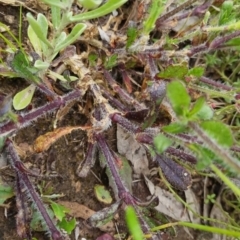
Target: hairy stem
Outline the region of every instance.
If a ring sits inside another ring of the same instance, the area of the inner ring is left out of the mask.
[[[216,144],[212,139],[208,137],[204,131],[195,123],[193,122],[189,122],[188,125],[196,132],[198,136],[208,147],[210,149],[215,153],[229,166],[230,166],[237,171],[240,172],[240,165],[239,161],[238,161],[230,155],[226,149],[224,149]]]

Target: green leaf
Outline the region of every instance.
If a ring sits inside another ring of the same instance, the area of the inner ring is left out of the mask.
[[[200,99],[199,97],[190,111],[188,115],[190,117],[194,116],[196,114],[201,110],[205,103],[205,101],[204,97],[200,97]]]
[[[200,125],[206,133],[206,134],[220,145],[224,147],[231,147],[233,143],[233,139],[232,134],[230,128],[226,125],[220,122],[214,121],[204,121],[206,122],[202,122]]]
[[[67,36],[62,42],[58,42],[54,50],[54,52],[57,52],[70,45],[82,34],[85,29],[86,29],[87,25],[82,23],[79,23],[75,25],[72,30],[70,34],[68,35]]]
[[[113,0],[108,0],[107,2],[98,8],[94,10],[80,14],[70,17],[70,21],[75,22],[87,20],[93,19],[104,16],[110,13],[120,7],[129,0],[117,0],[119,1]]]
[[[42,45],[40,40],[32,28],[30,24],[28,27],[27,33],[28,35],[28,37],[36,53],[41,57],[42,57]]]
[[[62,221],[65,216],[67,212],[68,212],[70,211],[63,206],[54,202],[51,202],[51,206],[53,210],[55,217],[60,221]]]
[[[35,61],[34,66],[36,68],[39,70],[47,70],[50,65],[50,64],[39,59]]]
[[[42,14],[40,12],[37,16],[37,21],[45,38],[47,38],[48,30],[48,22],[47,18]]]
[[[146,36],[147,35],[154,29],[156,20],[157,20],[165,8],[166,0],[153,0],[149,9],[149,14],[145,22],[144,20],[143,27],[143,32]]]
[[[168,79],[183,79],[186,74],[187,76],[188,70],[188,68],[186,64],[181,64],[183,65],[171,65],[166,68],[163,72],[158,73],[158,75],[157,76],[161,78]]]
[[[167,95],[169,99],[176,114],[180,116],[185,116],[188,111],[189,111],[190,103],[191,100],[184,85],[179,81],[172,81],[174,82],[170,82],[167,87]]]
[[[96,66],[98,57],[97,54],[93,53],[91,53],[88,55],[88,59],[91,66]]]
[[[127,34],[127,40],[126,47],[127,49],[133,44],[137,37],[138,33],[136,28],[132,27],[130,27],[129,29],[128,27]]]
[[[96,197],[99,201],[104,203],[107,204],[111,204],[113,199],[112,198],[109,191],[107,190],[106,190],[105,186],[97,184],[97,185],[94,186],[94,192]]]
[[[73,230],[76,226],[76,220],[74,217],[72,220],[68,221],[64,218],[61,222],[58,223],[58,226],[63,229],[68,233],[66,234],[71,234]]]
[[[104,64],[104,65],[106,69],[110,69],[114,67],[117,63],[117,61],[118,55],[116,54],[114,54],[110,56]]]
[[[31,102],[36,86],[32,84],[31,85],[16,94],[13,99],[13,106],[15,110],[21,110],[27,107]]]
[[[216,158],[215,154],[210,150],[207,148],[206,147],[195,144],[189,144],[188,146],[191,151],[195,152],[195,153],[197,156],[198,160],[197,164],[197,168],[200,172],[201,171],[207,168]]]
[[[213,111],[210,106],[209,106],[205,103],[202,107],[198,112],[197,115],[199,119],[204,120],[208,120],[212,118],[213,116]]]
[[[62,2],[64,1],[56,0],[42,0],[43,2],[51,6],[54,6],[62,9],[66,9],[67,8],[69,4]],[[71,2],[70,0],[69,2]]]
[[[14,196],[14,192],[12,187],[0,184],[0,204],[4,204],[5,201],[10,198]]]
[[[204,68],[202,67],[195,67],[191,69],[190,69],[187,74],[187,75],[191,76],[190,75],[197,77],[201,77],[204,73]]]
[[[240,37],[236,37],[238,38],[234,38],[230,40],[225,44],[228,46],[235,46],[239,47],[240,45]]]
[[[104,0],[78,0],[78,1],[85,9],[89,10],[97,8],[102,2]]]
[[[168,147],[172,145],[173,142],[168,138],[162,134],[159,134],[154,138],[153,143],[154,141],[154,145],[156,149],[159,154],[163,153]]]
[[[167,133],[174,133],[176,134],[181,133],[187,130],[187,129],[186,125],[180,124],[182,123],[174,122],[176,123],[172,123],[166,126],[163,126],[162,129],[164,131]]]
[[[236,15],[235,16],[234,10],[233,1],[224,1],[221,7],[220,13],[219,16],[219,22],[217,23],[220,25],[218,26],[227,24],[234,20]]]
[[[30,64],[28,60],[23,52],[20,51],[16,53],[12,62],[11,61],[11,66],[14,71],[20,76],[26,79],[27,80],[33,81],[34,83],[38,84],[40,83],[40,79],[36,76],[36,73],[37,69],[36,69],[32,66],[30,66]]]
[[[56,6],[53,6],[52,4],[51,8],[52,18],[52,22],[55,29],[57,30],[61,22],[61,8]]]
[[[30,25],[35,33],[41,41],[45,43],[48,47],[52,48],[51,44],[47,39],[45,35],[45,32],[41,29],[45,27],[41,26],[39,22],[33,17],[31,13],[27,13],[27,19]]]
[[[143,240],[144,238],[142,230],[138,219],[134,209],[132,206],[127,206],[125,213],[125,216],[128,228],[131,234],[133,239],[136,240]]]

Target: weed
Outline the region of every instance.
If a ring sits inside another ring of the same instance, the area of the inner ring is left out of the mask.
[[[16,175],[16,196],[19,212],[17,218],[17,231],[21,237],[30,239],[29,218],[23,189],[27,188],[26,192],[45,225],[52,239],[63,239],[62,228],[69,234],[75,226],[75,219],[68,222],[65,217],[65,210],[55,203],[51,203],[54,214],[60,222],[56,225],[29,178],[29,173],[21,161],[15,149],[12,134],[48,113],[62,109],[70,109],[73,101],[84,102],[85,96],[90,93],[92,109],[86,114],[90,125],[58,128],[39,137],[33,145],[33,149],[38,152],[46,151],[58,139],[74,130],[86,131],[88,138],[88,144],[85,161],[77,170],[78,177],[85,177],[96,161],[96,152],[100,152],[101,164],[105,168],[117,201],[108,208],[97,213],[89,219],[91,226],[97,226],[97,220],[102,223],[112,218],[121,206],[131,206],[127,211],[127,220],[131,234],[137,239],[141,238],[143,233],[153,239],[160,237],[159,230],[169,226],[179,225],[230,236],[239,237],[239,226],[228,225],[229,230],[182,221],[162,226],[153,226],[144,215],[140,207],[141,204],[131,191],[131,173],[122,156],[112,149],[106,138],[105,133],[113,124],[127,132],[137,144],[137,151],[148,151],[150,159],[158,165],[171,192],[172,186],[179,191],[187,191],[192,185],[191,171],[211,169],[239,199],[240,190],[216,164],[228,169],[230,174],[237,175],[240,171],[240,164],[237,158],[239,136],[233,135],[232,130],[239,116],[235,116],[222,122],[230,108],[231,113],[238,111],[239,97],[238,88],[232,83],[238,73],[231,68],[237,64],[237,57],[227,55],[219,61],[218,56],[229,48],[234,51],[239,42],[235,41],[240,34],[238,16],[232,1],[227,1],[218,8],[210,1],[195,4],[196,1],[188,1],[166,12],[167,1],[154,0],[149,4],[142,1],[139,5],[140,22],[133,22],[123,35],[119,33],[115,39],[110,30],[111,22],[107,22],[105,30],[97,30],[106,47],[97,40],[88,45],[101,47],[101,55],[99,49],[78,54],[73,44],[85,33],[82,41],[88,41],[88,26],[95,28],[87,21],[104,16],[130,1],[125,0],[119,1],[110,0],[100,5],[102,1],[78,1],[87,9],[95,9],[78,14],[72,12],[73,1],[54,1],[44,0],[51,8],[51,20],[39,12],[36,19],[29,13],[27,17],[29,23],[28,37],[37,56],[34,61],[30,61],[30,55],[21,49],[15,53],[10,65],[15,75],[25,78],[31,85],[13,97],[13,105],[16,110],[24,109],[32,100],[35,89],[42,91],[49,99],[47,103],[30,111],[16,113],[11,111],[10,96],[3,96],[0,111],[3,121],[0,128],[0,135],[5,141],[5,150]],[[224,64],[217,72],[228,85],[205,76],[208,69]],[[67,93],[59,95],[53,90],[53,84],[59,80]],[[164,124],[159,123],[160,109],[164,109],[170,117]],[[214,203],[213,195],[209,195],[208,202]],[[141,227],[141,231],[134,231],[132,226]],[[175,36],[171,37],[170,30],[176,31]],[[229,74],[225,72],[227,66],[232,70]],[[191,10],[182,11],[189,6],[194,6]],[[115,19],[116,28],[122,25]],[[71,30],[65,33],[68,26]],[[180,159],[187,164],[181,163]],[[137,221],[134,211],[138,217]]]

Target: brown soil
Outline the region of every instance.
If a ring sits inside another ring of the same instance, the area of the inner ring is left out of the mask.
[[[44,153],[38,154],[27,151],[28,148],[38,136],[53,130],[53,122],[55,119],[55,112],[42,118],[35,122],[30,126],[25,128],[18,132],[14,139],[18,147],[23,151],[22,156],[22,160],[29,169],[36,172],[40,175],[46,176],[49,178],[30,178],[35,184],[35,186],[43,186],[43,193],[52,188],[51,194],[63,194],[64,196],[58,199],[62,201],[76,202],[96,211],[100,210],[107,206],[96,199],[93,189],[95,185],[100,183],[99,179],[111,192],[113,197],[113,193],[104,177],[104,172],[99,165],[98,160],[89,175],[85,179],[81,179],[76,175],[76,170],[83,159],[86,148],[86,136],[84,132],[79,130],[75,131],[63,137],[55,143]],[[14,197],[8,201],[10,207],[7,210],[7,217],[4,212],[4,208],[0,208],[0,240],[21,240],[17,235],[15,219],[17,211]],[[19,16],[19,7],[0,4],[0,21],[10,25],[10,29],[18,36],[18,20],[15,18],[13,22],[9,22],[12,16]],[[76,103],[60,123],[57,127],[68,126],[86,125],[87,120],[84,115],[80,114],[78,110],[78,103]],[[21,79],[7,80],[1,79],[1,91],[9,93],[17,91],[24,88],[27,84]],[[77,218],[81,234],[80,236],[89,239],[95,239],[103,233],[98,228],[90,229],[82,218]],[[144,202],[149,193],[143,182],[137,182],[133,187],[136,197]],[[119,233],[127,233],[122,209],[120,209],[118,219],[114,221],[118,229]],[[47,100],[41,92],[36,92],[31,108],[42,105]],[[15,182],[14,171],[9,167],[5,173],[1,173],[3,179],[7,179],[10,184],[14,186]],[[190,238],[183,229],[180,229],[175,239],[181,240],[182,239],[186,240]],[[40,240],[49,238],[44,232],[34,231],[33,236]],[[26,34],[26,23],[24,20],[23,25],[23,30]],[[114,142],[114,136],[110,136],[110,141]],[[75,239],[73,232],[70,239]],[[24,15],[27,9],[23,9]],[[0,47],[4,46],[0,42]]]

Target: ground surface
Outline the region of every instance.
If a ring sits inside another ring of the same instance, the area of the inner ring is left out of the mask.
[[[114,197],[111,188],[110,188],[104,171],[97,162],[90,173],[86,178],[81,179],[77,176],[76,171],[79,165],[83,160],[86,149],[86,135],[83,131],[77,130],[68,135],[63,137],[51,146],[46,152],[39,154],[32,152],[30,147],[35,139],[39,136],[53,130],[53,122],[55,119],[55,112],[42,118],[35,122],[30,126],[25,128],[18,132],[14,139],[19,149],[19,153],[21,154],[22,160],[29,169],[36,172],[40,175],[46,176],[46,178],[30,178],[37,186],[41,185],[43,193],[47,194],[50,188],[52,189],[51,194],[62,194],[63,196],[57,199],[62,201],[84,205],[90,210],[98,211],[107,206],[97,200],[93,190],[95,185],[100,183],[104,184]],[[0,208],[0,240],[21,239],[17,236],[15,219],[16,211],[14,196],[8,201],[9,207],[5,213],[4,208]],[[11,16],[19,16],[19,7],[16,6],[4,5],[0,2],[0,21],[10,26],[11,30],[17,34],[18,30],[18,22],[16,18],[11,22]],[[75,103],[69,112],[58,125],[58,127],[69,126],[85,125],[87,121],[86,117],[79,112],[80,103]],[[11,80],[1,79],[0,91],[7,93],[13,93],[24,88],[27,84],[23,79],[15,79]],[[93,229],[88,227],[83,217],[77,217],[80,236],[89,239],[95,239],[103,233],[103,232],[96,228]],[[133,183],[133,189],[135,197],[144,201],[150,194],[141,177],[137,182]],[[127,233],[122,208],[114,222],[114,234],[117,228],[120,233]],[[2,178],[14,187],[15,182],[14,171],[8,166],[5,171],[1,171]],[[168,237],[163,235],[163,239],[171,239],[186,240],[191,239],[183,228],[179,228],[174,236]],[[47,100],[42,93],[36,92],[35,96],[30,108],[41,106]],[[196,177],[196,183],[193,184],[193,189],[198,196],[201,203],[202,197],[201,187],[203,187],[203,180]],[[116,146],[116,133],[114,126],[106,134],[110,143]],[[211,239],[211,236],[200,233],[196,231],[191,233],[195,239],[204,240]],[[35,231],[32,235],[40,240],[49,238],[44,233]],[[23,21],[23,32],[26,33],[26,21]],[[23,8],[23,14],[27,13],[27,9]],[[70,239],[75,239],[74,232]]]

